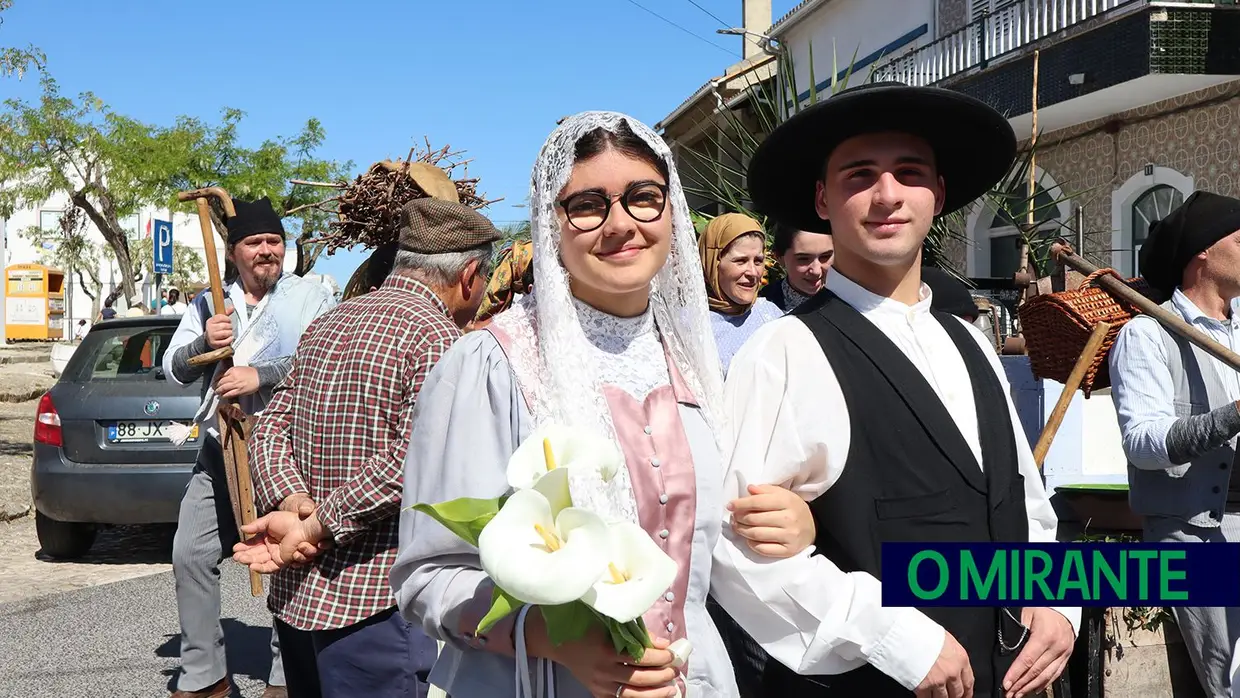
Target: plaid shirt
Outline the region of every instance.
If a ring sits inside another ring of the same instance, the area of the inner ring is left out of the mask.
[[[335,629],[356,623],[396,605],[388,574],[398,554],[398,528],[404,464],[416,397],[426,375],[460,334],[442,302],[424,285],[403,275],[391,275],[377,291],[344,302],[312,323],[300,340],[292,371],[255,424],[249,449],[258,512],[273,511],[289,494],[308,493],[317,505],[317,515],[333,536],[334,548],[319,557],[311,567],[281,569],[273,578],[268,604],[275,617],[301,630]]]

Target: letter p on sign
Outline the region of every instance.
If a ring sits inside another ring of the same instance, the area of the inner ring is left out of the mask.
[[[172,223],[167,221],[155,220],[153,226],[153,271],[158,274],[171,274],[173,270],[173,242]]]

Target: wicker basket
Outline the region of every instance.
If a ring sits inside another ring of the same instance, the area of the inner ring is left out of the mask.
[[[1141,311],[1092,283],[1101,274],[1120,276],[1110,268],[1097,271],[1085,278],[1079,289],[1036,296],[1020,306],[1018,311],[1032,371],[1035,377],[1066,383],[1096,324],[1103,321],[1112,324],[1101,348],[1083,379],[1081,388],[1087,398],[1093,389],[1104,389],[1110,386],[1107,355],[1123,325]],[[1128,285],[1144,295],[1153,298],[1153,291],[1142,278],[1127,280]]]

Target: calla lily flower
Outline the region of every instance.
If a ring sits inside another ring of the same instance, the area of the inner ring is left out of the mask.
[[[605,570],[581,600],[600,613],[621,623],[633,621],[648,611],[674,582],[677,572],[677,564],[653,541],[648,533],[638,525],[625,521],[611,524],[608,530],[608,559]]]
[[[552,489],[548,483],[540,483],[540,488],[517,490],[480,533],[478,545],[482,568],[500,589],[524,603],[538,605],[560,605],[580,599],[598,579],[609,563],[607,525],[594,513],[583,509],[568,507],[555,508],[542,489]]]
[[[546,424],[534,430],[514,452],[509,461],[506,474],[508,483],[511,487],[518,490],[531,488],[544,477],[561,478],[567,483],[567,469],[588,469],[596,471],[604,482],[609,482],[624,464],[623,456],[611,441],[588,430],[555,424]]]

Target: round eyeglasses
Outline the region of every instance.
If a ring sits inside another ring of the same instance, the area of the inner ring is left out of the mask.
[[[620,195],[609,195],[596,191],[588,191],[580,192],[558,202],[565,212],[568,221],[573,228],[583,232],[589,232],[600,228],[608,218],[615,200],[619,200],[626,213],[635,220],[645,223],[654,222],[661,217],[666,206],[668,186],[653,182],[639,182],[631,185]]]

